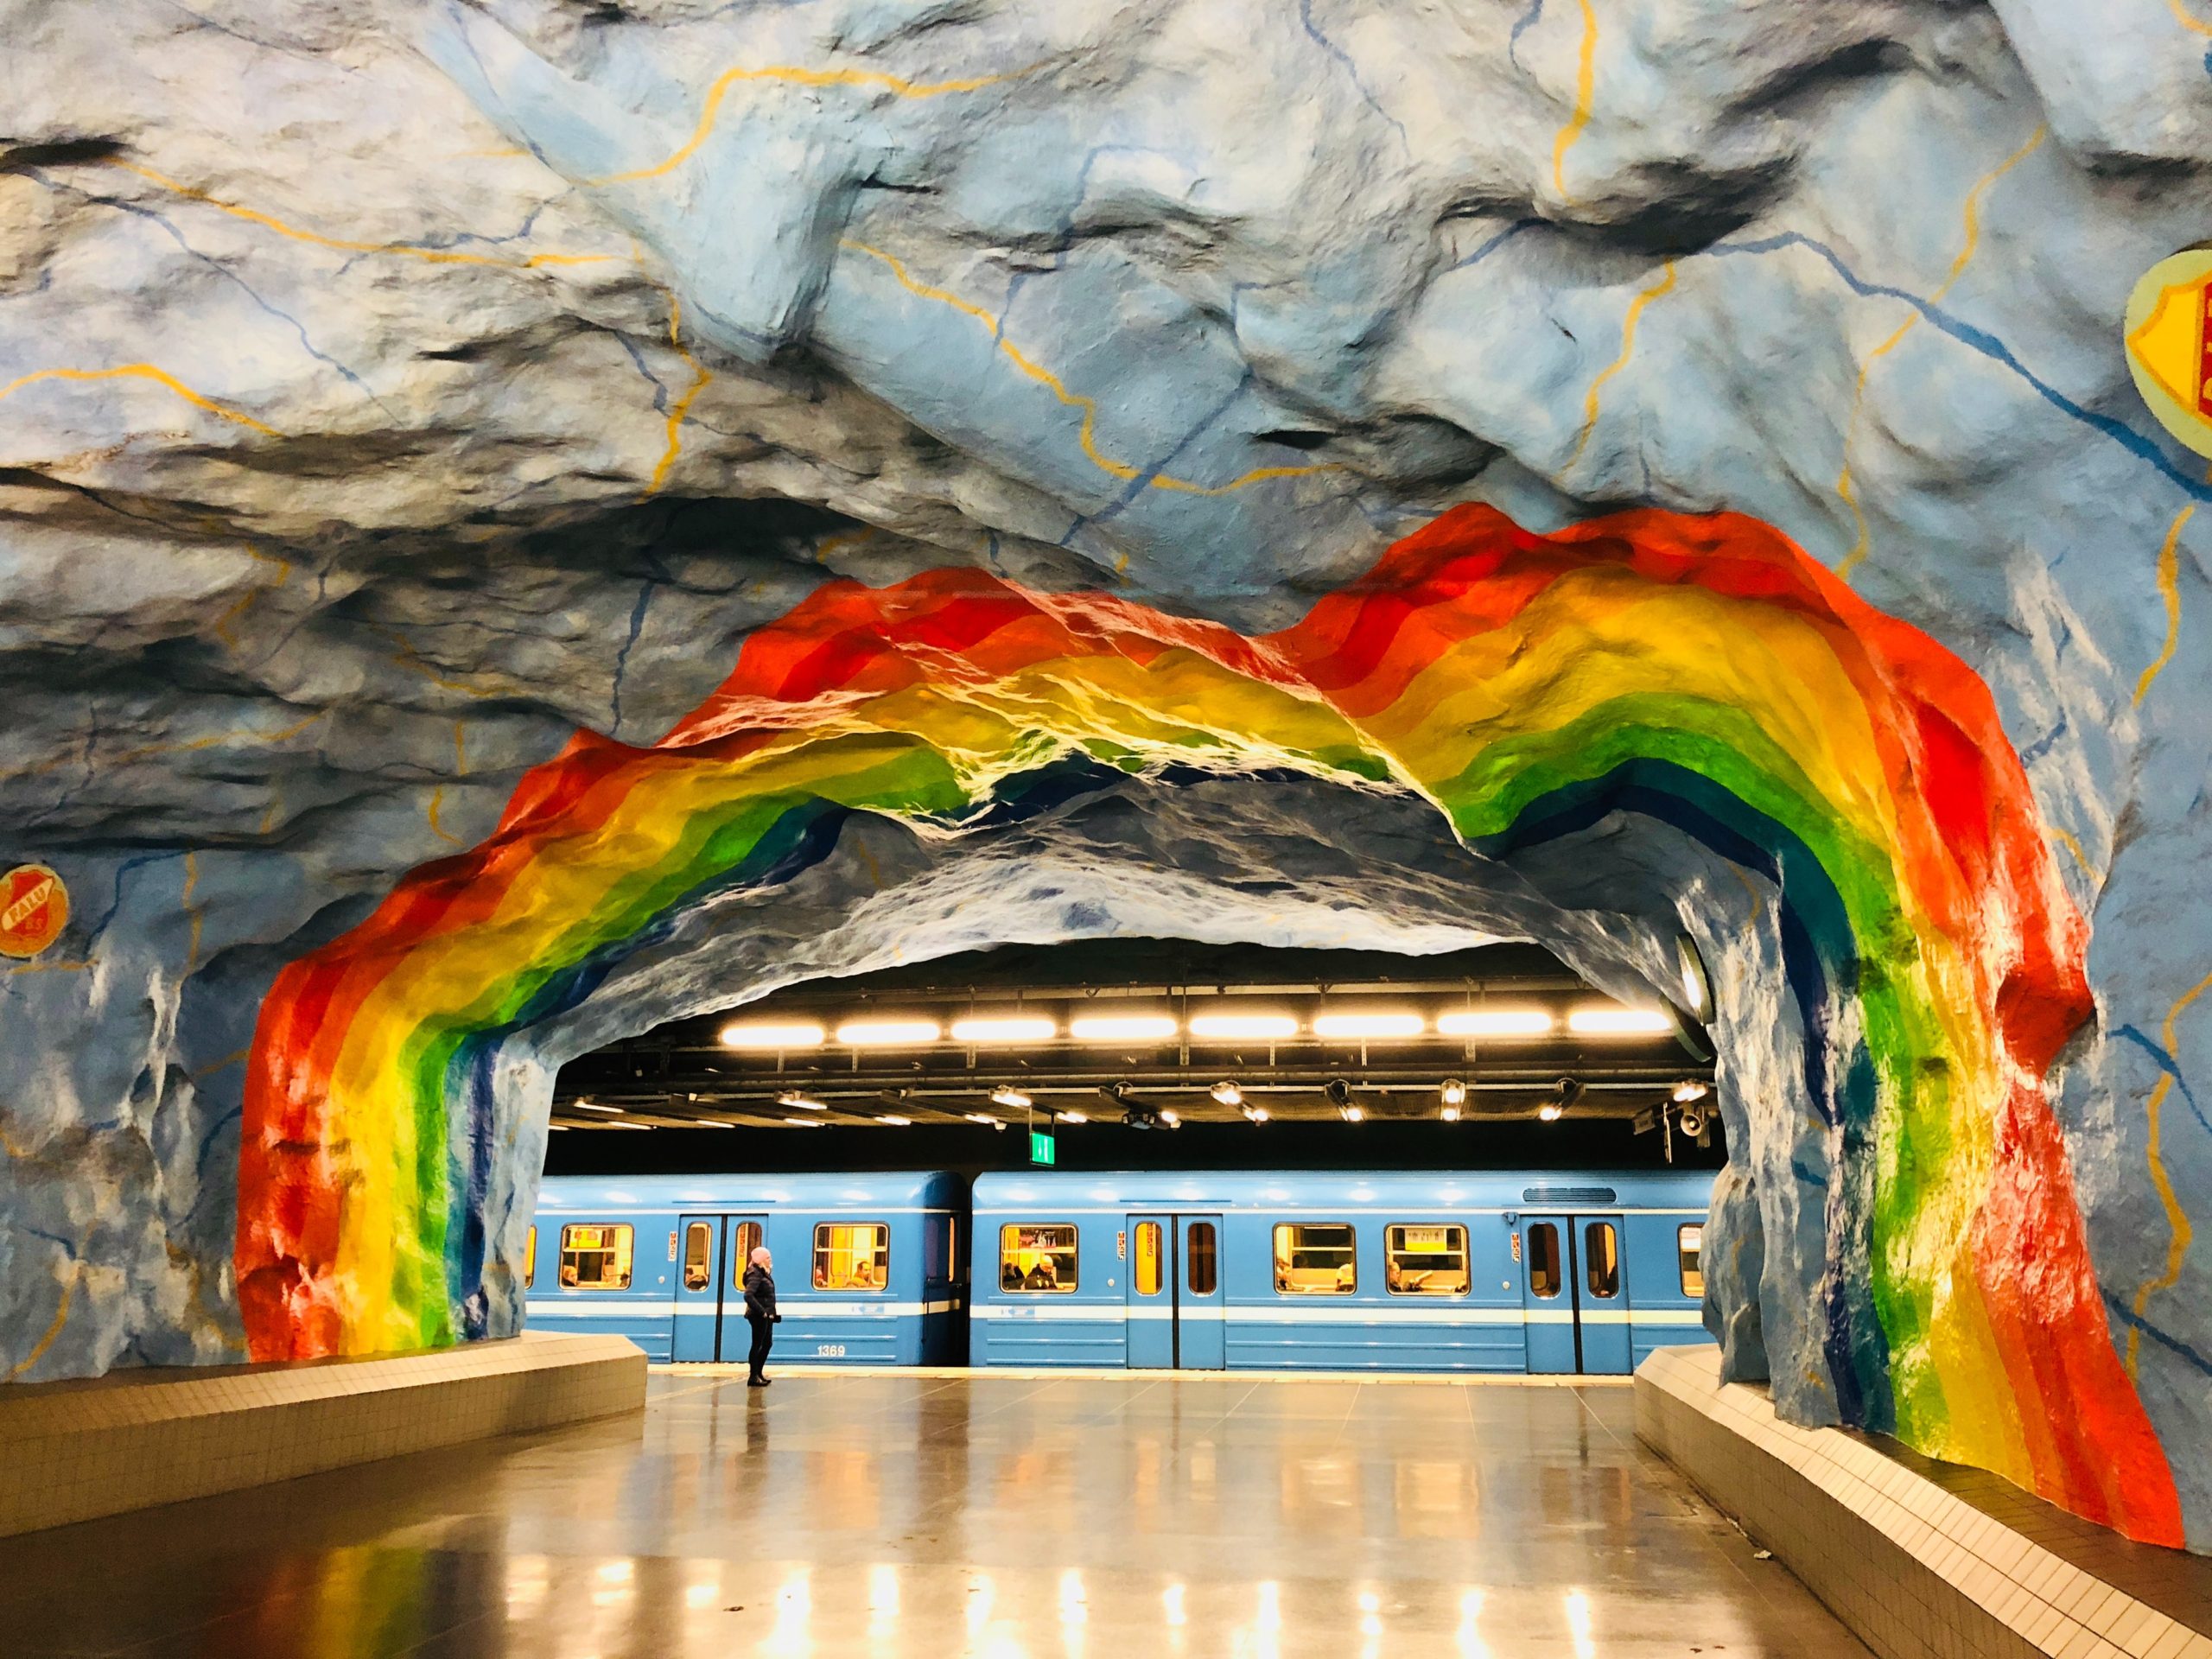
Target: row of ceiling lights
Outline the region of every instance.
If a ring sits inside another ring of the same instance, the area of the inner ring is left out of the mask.
[[[1231,1079],[1212,1084],[1208,1093],[1221,1105],[1236,1107],[1247,1120],[1257,1124],[1270,1121],[1268,1109],[1246,1101],[1242,1086]],[[1584,1091],[1580,1082],[1563,1077],[1536,1113],[1541,1122],[1556,1122]],[[1462,1116],[1469,1090],[1464,1080],[1446,1077],[1439,1086],[1440,1120],[1457,1122]],[[1136,1127],[1180,1127],[1180,1116],[1172,1109],[1128,1106],[1121,1121]],[[1363,1122],[1365,1110],[1352,1099],[1350,1084],[1336,1079],[1325,1090],[1344,1122]],[[1012,1110],[1027,1111],[1035,1103],[1029,1094],[1004,1084],[990,1092],[990,1102]],[[1675,1085],[1670,1098],[1678,1107],[1689,1108],[1709,1092],[1709,1084],[1687,1078]],[[814,1112],[828,1112],[828,1104],[796,1090],[781,1092],[776,1098],[779,1106]],[[1082,1124],[1090,1122],[1086,1113],[1055,1107],[1046,1113],[1057,1123]],[[1007,1127],[1006,1119],[981,1112],[963,1114],[967,1121],[1001,1130]],[[623,1109],[578,1099],[569,1103],[574,1109],[620,1116]],[[912,1119],[902,1116],[882,1115],[871,1117],[874,1123],[898,1127],[912,1126]],[[820,1127],[818,1119],[791,1118],[784,1121],[793,1127]],[[716,1120],[686,1120],[701,1127],[734,1128],[731,1123]],[[1119,1102],[1124,1085],[1103,1091]],[[1695,1134],[1703,1118],[1697,1124],[1686,1124],[1687,1132]]]
[[[997,1014],[952,1020],[948,1028],[932,1018],[852,1018],[830,1028],[812,1020],[734,1022],[721,1028],[720,1041],[733,1050],[764,1052],[811,1048],[830,1040],[847,1046],[916,1047],[946,1039],[966,1046],[1023,1045],[1053,1041],[1062,1034],[1057,1020],[1039,1014]],[[1371,1041],[1414,1039],[1432,1034],[1456,1038],[1531,1039],[1554,1034],[1561,1022],[1542,1007],[1515,1007],[1446,1012],[1432,1020],[1419,1012],[1400,1009],[1323,1012],[1310,1020],[1312,1036],[1324,1039]],[[1179,1035],[1186,1027],[1172,1015],[1155,1013],[1112,1013],[1077,1016],[1068,1022],[1066,1036],[1084,1044],[1163,1041]],[[1200,1040],[1284,1041],[1301,1035],[1301,1020],[1286,1013],[1246,1012],[1196,1014],[1187,1020],[1187,1034]],[[1592,1003],[1570,1009],[1564,1022],[1569,1033],[1585,1037],[1637,1037],[1663,1035],[1675,1028],[1664,1011]]]

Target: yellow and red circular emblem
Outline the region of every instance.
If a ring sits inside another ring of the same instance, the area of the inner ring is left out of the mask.
[[[37,955],[55,943],[68,918],[68,902],[66,887],[54,871],[42,865],[29,864],[15,868],[0,878],[0,955],[25,959]]]
[[[2164,428],[2197,454],[2212,457],[2212,247],[2180,251],[2152,266],[2136,284],[2126,312],[2125,335],[2127,360],[2138,390]]]

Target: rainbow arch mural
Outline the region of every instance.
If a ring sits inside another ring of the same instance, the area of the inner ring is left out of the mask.
[[[880,813],[957,830],[1065,795],[1103,771],[1280,772],[1418,791],[1475,851],[1503,855],[1629,810],[1668,823],[1777,884],[1785,971],[1807,1029],[1805,1087],[1834,1146],[1819,1319],[1840,1411],[1933,1455],[1983,1466],[2137,1539],[2181,1544],[2180,1504],[2164,1452],[2113,1346],[2044,1079],[2055,1056],[2089,1012],[2085,924],[2062,885],[2021,766],[1980,677],[1931,638],[1864,603],[1774,529],[1745,517],[1635,511],[1539,535],[1472,505],[1445,514],[1286,630],[1254,638],[1097,593],[1039,594],[971,568],[934,571],[881,588],[833,581],[747,640],[726,683],[658,745],[635,748],[586,733],[525,778],[486,842],[411,872],[364,923],[284,969],[261,1007],[247,1082],[235,1265],[252,1356],[273,1359],[435,1346],[485,1332],[495,1281],[476,1204],[493,1160],[493,1071],[503,1041],[586,999],[610,969],[702,898],[737,887],[773,887],[828,854],[847,815]]]

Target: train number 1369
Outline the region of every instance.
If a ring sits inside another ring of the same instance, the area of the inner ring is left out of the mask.
[[[817,1357],[823,1357],[842,1358],[846,1356],[847,1349],[845,1344],[817,1344]]]

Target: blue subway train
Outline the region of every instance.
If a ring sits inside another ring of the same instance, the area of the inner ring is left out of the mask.
[[[1703,1340],[1701,1252],[1710,1173],[1160,1173],[984,1174],[972,1188],[975,1255],[969,1362],[977,1365],[1079,1365],[1277,1370],[1627,1373],[1656,1346]]]
[[[914,1365],[958,1364],[963,1360],[967,1184],[957,1175],[938,1173],[552,1178],[543,1181],[529,1243],[527,1321],[537,1329],[623,1334],[658,1362],[743,1362],[748,1347],[741,1275],[753,1247],[765,1243],[775,1257],[779,1312],[777,1360]]]
[[[955,1174],[548,1179],[531,1245],[529,1317],[541,1329],[619,1332],[658,1360],[738,1360],[747,1347],[739,1275],[754,1243],[774,1250],[785,1325],[778,1334],[778,1362],[1217,1370],[1621,1374],[1658,1345],[1703,1341],[1701,1256],[1710,1173],[1179,1172],[1098,1174],[1045,1172],[982,1175],[971,1188]]]

